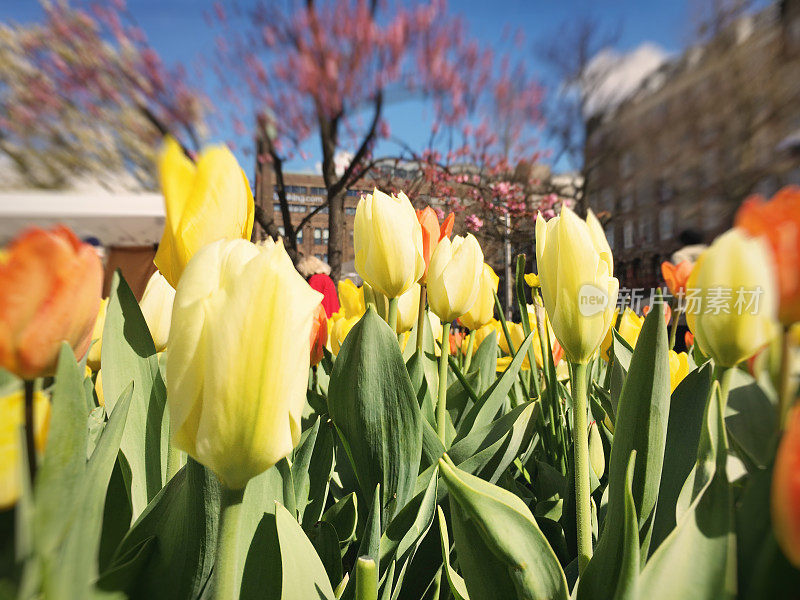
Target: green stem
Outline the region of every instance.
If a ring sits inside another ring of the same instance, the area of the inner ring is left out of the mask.
[[[449,351],[449,334],[451,325],[450,322],[442,322],[442,329],[441,348],[440,355],[439,370],[438,393],[438,400],[436,409],[437,421],[437,429],[438,437],[446,448],[446,406],[447,384],[447,371]]]
[[[24,391],[24,417],[26,446],[31,486],[34,484],[37,467],[37,460],[35,444],[35,427],[34,404],[34,380],[25,379],[23,383]]]
[[[424,337],[424,328],[426,313],[425,309],[426,305],[427,287],[425,284],[421,284],[419,306],[417,322],[416,345],[417,352],[422,352]]]
[[[786,415],[792,404],[792,387],[790,363],[790,341],[789,328],[784,326],[781,336],[781,355],[779,371],[779,403],[778,407],[779,413],[779,423],[782,428],[785,421]]]
[[[466,354],[462,371],[465,373],[467,373],[471,364],[472,357],[474,349],[475,331],[470,331]]]
[[[183,456],[181,450],[174,446],[170,443],[168,448],[167,463],[167,481],[171,480],[178,472],[181,469],[183,461]]]
[[[677,307],[672,313],[672,320],[670,329],[669,344],[669,349],[674,349],[676,340],[676,335],[677,329],[681,314],[681,312]]]
[[[392,330],[396,332],[397,328],[398,308],[398,298],[390,298],[389,302],[387,320],[387,322]]]
[[[592,536],[589,467],[588,434],[587,370],[587,365],[573,362],[573,387],[572,391],[574,408],[574,427],[573,431],[575,472],[578,559],[579,577],[584,570],[592,555]]]
[[[220,513],[214,572],[214,591],[216,600],[236,600],[239,595],[237,587],[238,557],[238,535],[244,489],[236,490],[229,489],[223,484],[221,489]]]
[[[357,558],[355,578],[355,600],[377,600],[378,594],[378,575],[376,565],[374,560],[367,556]]]

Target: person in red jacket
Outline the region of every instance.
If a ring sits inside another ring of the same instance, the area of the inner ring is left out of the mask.
[[[339,310],[340,305],[335,284],[329,275],[330,271],[330,266],[314,256],[302,256],[297,263],[297,270],[305,277],[312,288],[323,294],[322,304],[327,318]]]

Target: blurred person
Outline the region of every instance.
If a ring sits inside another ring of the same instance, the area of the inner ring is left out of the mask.
[[[307,256],[301,254],[297,262],[296,267],[300,273],[308,282],[311,287],[317,291],[323,294],[322,304],[327,318],[340,309],[340,304],[337,293],[335,284],[329,275],[331,271],[331,267],[320,259],[314,256]]]
[[[679,239],[682,245],[680,249],[674,252],[671,257],[671,262],[676,265],[683,261],[687,261],[693,265],[702,252],[707,248],[707,244],[703,243],[703,239],[701,234],[695,230],[688,229],[681,232]]]

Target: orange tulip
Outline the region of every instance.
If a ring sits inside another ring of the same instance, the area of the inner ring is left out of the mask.
[[[800,568],[800,475],[800,415],[800,406],[794,406],[787,416],[786,427],[776,455],[772,478],[771,499],[771,510],[773,531],[780,546],[789,561],[796,567]]]
[[[678,296],[685,293],[686,283],[691,273],[693,266],[689,261],[684,260],[675,265],[668,261],[664,261],[661,266],[662,274],[669,290],[673,296]]]
[[[671,317],[671,309],[668,304],[664,304],[664,315],[666,324],[669,324]],[[651,306],[647,305],[647,306],[643,307],[642,312],[644,317],[646,317],[650,310]]]
[[[454,331],[449,334],[449,350],[450,354],[457,355],[459,349],[462,345],[464,337],[464,333],[458,331]]]
[[[423,246],[423,253],[425,264],[425,271],[419,283],[424,283],[426,280],[428,267],[433,252],[441,239],[449,237],[452,232],[454,220],[454,214],[450,213],[444,220],[440,226],[436,213],[429,205],[423,209],[417,209],[416,214],[422,228]]]
[[[38,228],[32,228],[22,233],[4,250],[0,250],[0,365],[25,380],[54,374],[61,342],[65,341],[71,346],[77,358],[81,358],[88,350],[101,300],[103,269],[100,259],[92,246],[83,243],[66,227],[58,226],[49,231]]]
[[[314,366],[320,362],[324,354],[324,349],[327,343],[328,334],[327,319],[325,310],[321,302],[316,311],[312,324],[311,332],[310,336],[311,342],[310,366]]]
[[[685,334],[684,342],[685,340],[685,345],[687,349],[694,345],[694,336],[692,332],[687,330]]]
[[[554,366],[558,366],[559,362],[560,362],[564,355],[564,351],[563,349],[557,340],[555,340],[552,346],[552,351]]]
[[[779,294],[779,304],[778,317],[783,324],[788,326],[800,320],[800,187],[790,186],[782,189],[769,201],[760,196],[750,196],[741,206],[735,218],[735,225],[754,236],[764,236],[772,251]]]

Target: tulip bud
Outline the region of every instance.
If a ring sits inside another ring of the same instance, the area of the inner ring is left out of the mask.
[[[689,355],[685,352],[677,353],[671,349],[669,353],[670,379],[670,391],[673,392],[678,385],[693,369],[693,368],[689,361]]]
[[[687,283],[687,323],[703,353],[712,357],[719,366],[731,367],[748,358],[770,341],[776,332],[775,321],[777,298],[773,273],[767,247],[758,239],[749,237],[736,228],[719,237],[699,258]]]
[[[247,178],[233,155],[226,146],[214,146],[204,149],[195,164],[184,153],[175,139],[168,135],[164,141],[164,148],[159,158],[159,177],[166,208],[166,219],[165,228],[154,261],[155,265],[172,287],[176,288],[182,273],[192,256],[204,246],[217,240],[250,239],[254,217],[254,201]]]
[[[358,273],[370,286],[390,299],[399,297],[424,275],[425,267],[421,227],[408,197],[402,192],[397,196],[390,196],[375,189],[372,194],[363,196],[357,205],[354,226],[355,267]]]
[[[423,275],[420,280],[420,283],[425,283],[428,269],[433,252],[441,239],[449,237],[452,232],[454,220],[454,214],[450,213],[445,219],[440,226],[436,213],[429,205],[423,209],[416,210],[416,216],[420,223],[422,231],[423,253],[425,264],[425,270]]]
[[[493,270],[488,264],[484,263],[481,275],[478,296],[470,309],[458,319],[462,324],[471,330],[475,330],[479,329],[491,321],[494,315],[494,292],[496,292],[498,287],[499,279]]]
[[[98,371],[101,366],[101,360],[102,338],[108,303],[108,298],[102,299],[91,337],[91,343],[87,357],[87,364],[92,371]]]
[[[161,274],[156,270],[149,280],[141,300],[140,307],[151,334],[157,352],[162,352],[166,347],[169,334],[175,291]]]
[[[796,474],[800,473],[800,404],[791,409],[786,418],[786,427],[777,452],[772,475],[771,502],[772,528],[777,541],[790,563],[800,569],[800,477]]]
[[[621,318],[618,330],[618,334],[629,344],[631,348],[635,347],[645,319],[635,314],[630,308],[626,307]],[[601,356],[607,362],[610,358],[610,351],[613,340],[612,328],[618,311],[615,310],[610,326],[601,346]]]
[[[747,199],[737,213],[735,224],[752,235],[764,237],[772,250],[770,258],[774,267],[779,299],[778,317],[783,324],[788,326],[800,320],[800,187],[790,186],[781,190],[768,202],[756,195]]]
[[[411,288],[399,297],[397,305],[398,311],[397,320],[396,333],[403,333],[411,330],[416,323],[419,312],[419,308],[421,288],[420,283],[414,283]]]
[[[220,241],[203,248],[191,259],[182,276],[175,296],[167,362],[167,386],[173,444],[215,472],[225,486],[232,489],[242,489],[248,480],[269,468],[288,454],[300,439],[302,410],[305,402],[310,356],[310,338],[313,320],[323,296],[312,289],[297,272],[281,244],[269,242],[257,246],[245,240]]]
[[[356,316],[349,318],[336,314],[332,315],[332,322],[329,334],[331,350],[334,355],[338,355],[340,348],[353,326],[360,320],[361,316]]]
[[[324,306],[321,303],[317,308],[315,313],[310,336],[311,345],[310,362],[310,366],[315,366],[321,361],[324,355],[324,351],[328,338],[327,318]]]
[[[432,311],[444,322],[450,322],[463,315],[472,307],[478,296],[483,265],[483,253],[477,241],[471,233],[465,237],[455,236],[452,241],[448,238],[442,239],[433,254],[428,273],[428,300]]]
[[[342,311],[345,317],[350,318],[363,315],[366,309],[364,294],[364,288],[356,286],[350,279],[345,279],[338,282],[337,289]]]
[[[25,450],[21,432],[24,422],[24,393],[20,390],[0,399],[0,510],[8,509],[16,503],[20,495],[22,487],[22,457]],[[36,391],[34,395],[33,407],[34,413],[34,444],[38,454],[44,452],[50,420],[50,402],[43,393]]]
[[[686,284],[692,270],[693,265],[689,261],[685,260],[675,265],[668,261],[664,261],[661,266],[662,275],[672,296],[680,296],[685,294]]]
[[[605,471],[605,458],[602,440],[596,422],[592,421],[589,430],[589,458],[592,469],[598,480],[601,479]]]
[[[587,363],[600,345],[611,324],[619,286],[618,281],[613,275],[613,258],[610,248],[600,225],[591,210],[584,222],[571,210],[564,206],[559,217],[552,218],[547,223],[539,214],[536,225],[536,250],[538,271],[545,308],[550,318],[555,335],[564,349],[567,358],[574,363]]]
[[[88,350],[101,301],[103,270],[100,259],[92,245],[82,243],[67,227],[59,226],[47,231],[34,227],[19,235],[0,255],[0,366],[22,378],[29,379],[54,374],[59,352],[62,342],[67,342],[73,350],[77,359],[81,359]]]
[[[684,335],[684,342],[687,349],[691,348],[694,344],[694,336],[692,332],[687,330]]]

